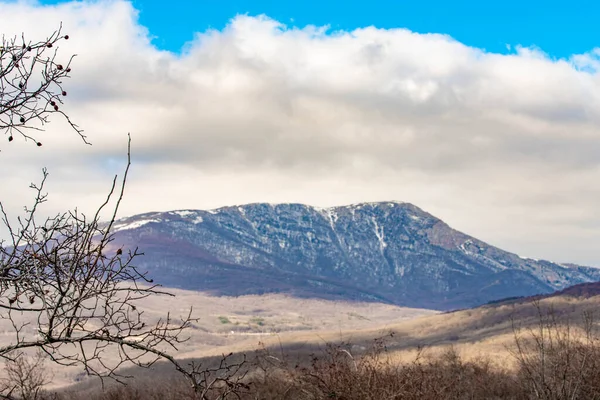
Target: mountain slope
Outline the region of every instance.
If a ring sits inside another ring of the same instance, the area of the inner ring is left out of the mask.
[[[299,204],[252,204],[209,211],[192,210],[144,214],[120,220],[116,223],[116,245],[138,246],[145,254],[137,263],[149,271],[156,281],[166,285],[230,295],[271,292],[286,292],[299,296],[314,296],[327,298],[376,299],[412,307],[447,309],[468,307],[507,297],[551,292],[578,283],[600,280],[600,270],[521,258],[454,230],[437,218],[408,203],[384,202],[321,209]]]

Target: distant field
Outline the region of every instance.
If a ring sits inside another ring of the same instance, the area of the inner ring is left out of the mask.
[[[354,344],[357,349],[367,349],[374,339],[386,336],[393,331],[393,336],[385,337],[387,352],[393,359],[410,362],[414,360],[418,350],[422,356],[435,356],[452,347],[465,359],[488,357],[501,366],[512,368],[514,359],[510,354],[510,349],[514,348],[514,329],[521,329],[521,333],[526,335],[528,329],[536,329],[539,322],[538,309],[529,301],[507,304],[497,304],[447,313],[430,313],[419,318],[391,320],[386,323],[369,327],[358,327],[354,330],[346,330],[342,335],[334,329],[319,331],[318,336],[313,332],[287,332],[276,337],[265,337],[262,344],[278,349],[282,344],[289,349],[297,349],[303,347],[307,349],[320,347],[323,343],[345,341]],[[542,300],[539,304],[541,312],[545,314],[552,312],[561,323],[570,323],[573,336],[577,334],[582,326],[584,313],[595,313],[594,322],[596,335],[600,338],[600,296],[585,298],[577,298],[569,296],[558,296]],[[246,351],[250,343],[241,342],[231,350]]]
[[[345,342],[342,347],[353,360],[360,360],[360,354],[367,354],[377,338],[384,338],[385,351],[376,358],[383,365],[390,360],[392,366],[404,363],[405,368],[420,364],[411,363],[417,359],[438,363],[450,347],[466,362],[474,361],[478,365],[489,365],[508,380],[510,388],[515,383],[513,373],[520,369],[517,360],[510,352],[514,348],[515,326],[525,338],[532,331],[539,331],[539,321],[550,313],[562,323],[570,323],[570,337],[580,337],[584,313],[596,313],[600,308],[600,296],[586,297],[563,295],[541,300],[537,306],[529,300],[501,303],[448,313],[434,313],[421,310],[404,310],[386,305],[366,304],[353,304],[291,299],[282,296],[250,297],[263,306],[259,313],[253,302],[236,303],[245,299],[207,299],[230,310],[229,314],[208,311],[207,321],[211,321],[213,332],[205,332],[203,340],[198,340],[202,335],[194,335],[195,345],[186,346],[187,352],[181,354],[205,366],[216,366],[224,352],[235,352],[234,359],[240,360],[243,353],[247,355],[250,365],[257,360],[254,350],[266,349],[258,353],[259,359],[274,359],[286,368],[311,365],[314,355],[322,358],[327,344]],[[265,327],[270,319],[295,320],[297,307],[305,307],[309,314],[317,316],[314,329],[294,329],[273,333],[258,334],[256,326]],[[158,363],[149,370],[131,369],[124,372],[136,377],[131,383],[143,387],[161,378],[163,382],[172,382],[177,375],[172,366],[166,363]],[[81,399],[100,391],[98,382],[85,380],[78,384],[65,389]],[[244,333],[223,334],[221,325],[235,325],[235,318],[245,318],[245,324],[251,328]],[[450,385],[455,378],[440,374],[440,382],[434,380],[436,385]],[[600,323],[594,322],[592,327],[596,338],[600,337]],[[372,318],[364,319],[365,310],[371,310],[373,316],[379,315],[381,319]],[[211,337],[216,341],[212,346],[202,341]],[[238,305],[251,307],[247,316],[248,308],[241,310]],[[274,306],[279,312],[267,311]],[[258,324],[259,318],[263,318],[263,324]]]
[[[404,308],[381,303],[360,303],[294,298],[282,295],[215,297],[192,291],[172,290],[176,297],[159,297],[144,302],[143,307],[150,322],[154,321],[171,311],[173,315],[182,314],[192,306],[198,321],[189,332],[191,339],[180,347],[177,357],[197,360],[230,352],[251,353],[258,348],[267,347],[285,357],[304,359],[312,352],[317,352],[330,342],[350,342],[357,353],[368,348],[375,338],[386,336],[387,354],[396,361],[413,361],[419,349],[423,349],[422,356],[435,355],[451,346],[467,359],[489,356],[497,364],[510,368],[514,361],[508,351],[514,343],[513,325],[525,328],[535,327],[539,319],[538,310],[529,302],[502,303],[449,313],[441,313],[429,310]],[[600,310],[600,296],[585,298],[559,296],[540,301],[540,308],[545,312],[550,309],[563,321],[572,322],[574,334],[584,312]],[[53,385],[58,387],[72,384],[81,370],[64,368],[56,370]],[[151,378],[156,375],[167,376],[173,372],[171,365],[157,364],[151,371],[131,370],[132,374]],[[2,343],[8,343],[10,336],[1,335]],[[2,326],[0,332],[4,332],[8,327]]]
[[[481,357],[489,357],[496,363],[511,368],[514,361],[509,350],[514,348],[515,331],[520,330],[520,334],[527,335],[528,329],[538,329],[540,312],[544,315],[553,314],[560,323],[568,323],[574,336],[581,332],[585,312],[592,317],[595,335],[600,338],[600,296],[586,298],[567,296],[549,297],[539,302],[539,309],[527,300],[513,303],[488,305],[449,313],[441,313],[389,324],[371,329],[358,329],[351,334],[351,342],[367,347],[374,338],[380,337],[390,332],[394,332],[393,336],[386,339],[388,354],[400,361],[413,361],[418,349],[422,349],[422,355],[437,355],[451,346],[466,359],[473,359]],[[296,333],[286,336],[290,342],[309,342],[308,336]],[[320,334],[319,341],[337,341],[335,332]]]
[[[284,342],[300,340],[304,337],[317,340],[322,333],[328,336],[334,335],[338,340],[350,337],[355,332],[361,330],[378,329],[422,316],[436,314],[436,311],[399,307],[387,304],[359,302],[348,302],[295,298],[276,294],[233,297],[215,297],[200,292],[172,289],[168,289],[175,297],[163,296],[145,299],[139,308],[144,310],[148,323],[153,323],[170,311],[172,316],[187,314],[189,307],[193,307],[193,316],[199,319],[189,331],[190,340],[181,345],[177,356],[183,358],[204,356],[239,350],[254,350],[260,342],[267,342],[271,339]],[[55,368],[53,386],[61,386],[73,383],[76,376],[82,372],[79,368]],[[14,337],[9,322],[0,319],[0,345],[9,344]]]

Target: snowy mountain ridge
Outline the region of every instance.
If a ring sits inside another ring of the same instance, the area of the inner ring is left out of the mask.
[[[393,201],[324,208],[295,204],[271,204],[259,203],[218,208],[213,210],[183,210],[147,213],[119,220],[115,225],[115,245],[138,246],[145,254],[137,263],[149,271],[156,281],[171,286],[230,295],[252,293],[283,292],[298,296],[349,299],[376,299],[408,306],[447,309],[468,307],[507,297],[547,293],[580,283],[600,280],[600,269],[525,258],[499,249],[453,229],[439,219],[408,203]]]

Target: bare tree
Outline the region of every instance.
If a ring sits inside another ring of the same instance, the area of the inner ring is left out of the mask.
[[[8,398],[14,393],[24,400],[35,400],[43,398],[43,387],[51,382],[51,373],[45,367],[46,355],[42,352],[38,350],[33,357],[29,358],[22,355],[13,361],[7,361],[5,365],[5,370],[6,376],[0,380],[0,391]]]
[[[119,368],[126,365],[149,367],[159,360],[167,360],[189,380],[195,392],[203,399],[221,389],[227,393],[243,388],[239,374],[245,361],[230,363],[225,355],[217,369],[205,369],[193,364],[185,366],[172,356],[178,345],[188,338],[183,334],[193,321],[191,307],[187,314],[174,318],[169,314],[155,323],[148,323],[140,303],[149,296],[169,295],[134,265],[134,259],[142,254],[136,249],[123,249],[115,245],[113,229],[124,192],[131,161],[131,141],[129,137],[125,170],[121,179],[115,176],[106,199],[93,214],[86,215],[74,210],[43,218],[39,218],[39,208],[49,197],[43,189],[49,174],[44,168],[41,183],[31,185],[34,195],[33,204],[26,208],[23,216],[11,218],[0,201],[0,221],[9,235],[0,244],[0,323],[10,326],[11,344],[0,344],[0,358],[17,363],[28,349],[36,349],[44,353],[56,364],[82,367],[87,374],[101,378],[111,378],[123,383],[125,377]],[[60,80],[68,76],[72,56],[65,65],[57,63],[56,42],[69,38],[59,30],[44,41],[33,43],[15,39],[2,41],[0,61],[0,128],[8,132],[10,142],[16,132],[40,145],[31,135],[31,131],[40,130],[51,113],[61,113],[86,144],[86,139],[82,132],[59,107],[66,93]],[[0,396],[10,397],[10,393],[4,392]]]
[[[600,399],[600,393],[597,386],[600,376],[600,344],[597,333],[594,313],[588,310],[583,313],[583,320],[578,324],[561,317],[550,303],[546,309],[539,298],[530,303],[536,312],[536,323],[531,327],[519,327],[513,319],[514,345],[508,350],[517,362],[517,377],[523,388],[531,398],[552,400],[559,399]]]
[[[118,187],[116,177],[106,200],[91,218],[72,210],[40,221],[36,220],[36,213],[48,197],[43,191],[48,174],[45,170],[41,185],[31,185],[35,193],[34,204],[26,209],[26,213],[14,226],[0,203],[3,222],[10,235],[10,240],[0,247],[0,309],[5,311],[0,318],[10,321],[16,339],[11,345],[0,347],[0,356],[10,358],[13,351],[34,347],[39,348],[48,354],[54,362],[65,365],[82,365],[88,374],[99,376],[116,376],[115,370],[126,362],[134,362],[141,366],[151,365],[157,358],[170,358],[160,347],[163,343],[169,349],[181,342],[180,334],[191,322],[189,314],[176,322],[168,315],[156,325],[148,326],[142,317],[144,313],[138,307],[139,301],[151,295],[166,294],[131,263],[140,254],[137,250],[127,251],[109,246],[115,237],[111,232],[124,191],[130,162]],[[108,344],[118,346],[119,362],[112,365],[103,362],[102,353],[106,353]],[[101,223],[100,216],[112,199],[116,200],[107,223]],[[146,358],[150,354],[155,357]]]

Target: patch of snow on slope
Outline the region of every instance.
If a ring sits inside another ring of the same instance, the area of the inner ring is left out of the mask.
[[[546,260],[542,260],[543,261],[548,262],[563,269],[570,269],[572,268],[567,265],[565,265],[558,262],[550,261]],[[528,261],[540,262],[541,261],[540,259],[533,258],[521,256],[519,255],[518,257],[523,260]]]
[[[398,205],[403,205],[407,204],[407,203],[400,201],[393,201],[389,203],[388,202],[388,206],[394,207]]]
[[[259,231],[257,227],[257,224],[247,216],[246,211],[242,206],[238,207],[238,211],[242,217],[251,227],[255,235],[261,242],[266,243],[268,242],[268,238],[263,236]]]
[[[532,261],[539,262],[539,259],[537,259],[521,256],[519,254],[519,258],[524,260],[528,260]]]
[[[337,221],[339,217],[335,209],[335,207],[325,208],[317,207],[313,207],[313,209],[320,213],[322,215],[326,217],[333,232],[334,231],[335,233],[335,229],[334,225]]]
[[[335,224],[338,220],[339,216],[336,210],[338,207],[334,207],[324,208],[314,207],[314,209],[323,215],[328,221],[335,240],[336,240],[339,245],[340,250],[346,253],[346,245],[343,243],[341,238],[335,228]]]
[[[467,245],[472,244],[472,240],[470,239],[469,239],[464,242],[465,243],[460,244],[459,248],[466,254],[468,255],[472,255],[473,253],[469,251],[466,247]]]
[[[326,210],[326,212],[329,222],[331,228],[335,233],[335,227],[334,225],[336,221],[337,223],[338,216],[334,209],[332,208],[330,208]]]
[[[371,216],[371,220],[374,226],[374,231],[377,238],[378,238],[380,250],[381,255],[389,267],[391,267],[389,260],[386,257],[384,251],[385,253],[385,248],[387,247],[387,243],[385,241],[384,231],[384,227],[382,226],[380,227],[377,222],[375,217]]]
[[[174,214],[175,214],[180,216],[184,218],[186,218],[196,214],[196,212],[188,210],[180,210],[178,211],[173,211],[169,213]]]
[[[371,217],[371,219],[374,225],[374,228],[375,234],[378,239],[380,247],[382,254],[387,245],[387,244],[384,239],[385,239],[384,234],[383,227],[380,227],[377,222],[375,218],[376,217]]]
[[[138,228],[152,222],[156,223],[160,223],[162,221],[159,219],[142,219],[144,220],[139,220],[128,223],[122,224],[118,224],[114,226],[114,230],[115,232],[125,230],[129,230]]]
[[[480,253],[476,253],[471,251],[465,247],[469,245],[474,244],[472,239],[468,239],[459,246],[459,249],[465,254],[477,259],[484,260],[486,261],[500,270],[506,270],[508,267]],[[481,252],[483,250],[476,245]]]

